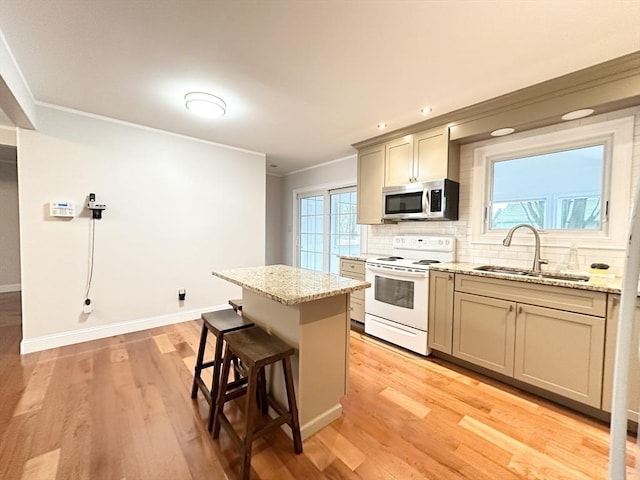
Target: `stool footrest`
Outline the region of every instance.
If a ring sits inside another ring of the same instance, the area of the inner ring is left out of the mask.
[[[200,377],[195,378],[195,382],[208,403],[210,404],[212,400],[210,391],[208,386],[205,383]],[[214,399],[213,399],[214,402],[216,400]]]
[[[254,432],[253,438],[255,439],[259,438],[270,431],[281,426],[281,425],[290,423],[292,417],[290,413],[286,413],[285,415],[270,419],[270,421],[264,426],[258,430]]]

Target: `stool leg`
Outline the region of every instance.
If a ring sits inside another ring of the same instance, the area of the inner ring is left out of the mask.
[[[297,406],[295,395],[294,383],[290,359],[290,357],[286,357],[282,361],[285,379],[285,382],[289,406],[289,410],[291,414],[291,423],[290,425],[292,432],[295,453],[299,454],[303,452]]]
[[[249,373],[247,391],[245,399],[245,415],[246,421],[244,441],[242,445],[240,454],[241,458],[241,478],[244,480],[249,480],[250,476],[250,468],[255,418],[257,409],[254,400],[256,393],[258,377],[258,370],[255,366],[251,366]]]
[[[221,425],[220,420],[220,415],[222,414],[224,407],[224,400],[226,393],[231,362],[231,355],[228,343],[225,348],[223,366],[216,401],[211,403],[215,405],[215,412],[213,420],[213,438],[215,439],[219,437],[220,429]]]
[[[208,431],[211,432],[212,430],[214,413],[220,384],[220,378],[222,363],[223,337],[222,335],[216,338],[216,342],[214,362],[214,369],[211,389],[210,394],[211,401],[210,406],[208,424]]]
[[[191,395],[191,398],[194,399],[197,397],[198,388],[197,379],[199,379],[201,375],[201,372],[205,350],[208,330],[206,326],[204,320],[201,334],[198,353],[196,363],[194,369],[194,378]]]
[[[266,371],[264,367],[259,370],[258,379],[258,383],[257,402],[261,412],[264,416],[268,414],[267,387],[266,382]]]

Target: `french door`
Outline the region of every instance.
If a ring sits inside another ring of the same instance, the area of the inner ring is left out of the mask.
[[[360,227],[356,222],[356,187],[351,187],[298,194],[298,243],[298,267],[334,274],[339,274],[339,255],[360,255]]]

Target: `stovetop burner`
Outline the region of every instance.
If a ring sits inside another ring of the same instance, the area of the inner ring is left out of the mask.
[[[425,259],[414,262],[413,263],[413,264],[420,265],[429,265],[437,263],[441,263],[439,262],[441,261],[437,260],[436,260]]]
[[[403,258],[404,257],[394,256],[388,256],[390,257],[385,257],[379,258],[376,260],[387,261],[391,261],[402,260]]]

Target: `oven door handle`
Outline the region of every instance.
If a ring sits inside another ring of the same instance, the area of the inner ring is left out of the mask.
[[[428,277],[428,271],[413,272],[404,270],[400,270],[392,268],[377,267],[371,266],[366,266],[366,269],[374,273],[384,274],[388,276],[396,276],[413,278]]]

